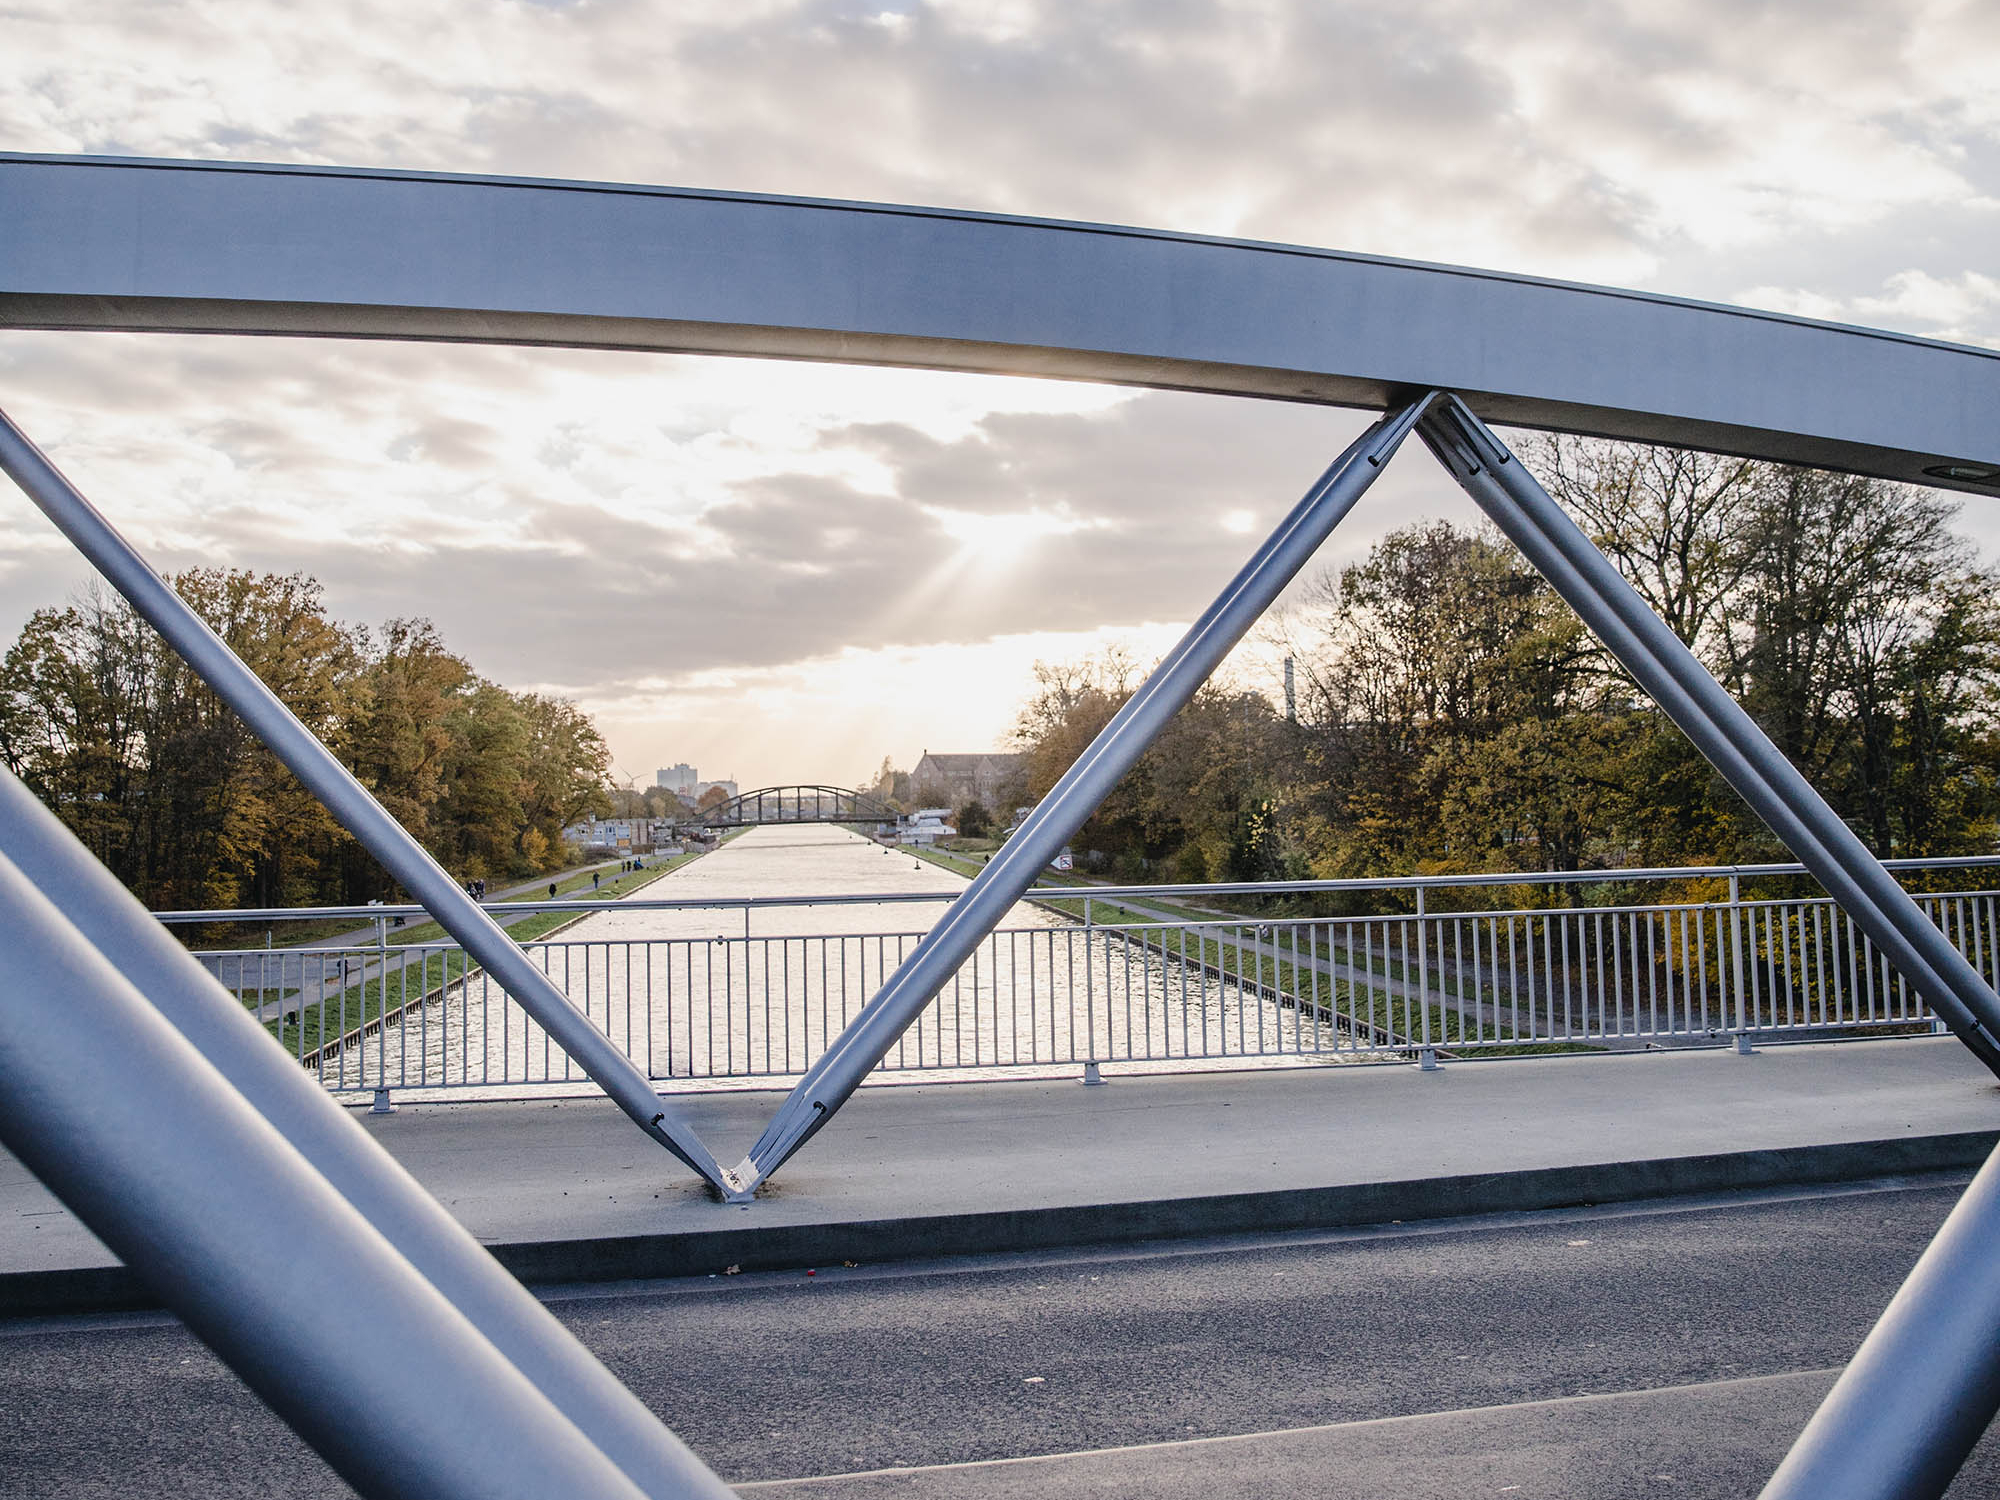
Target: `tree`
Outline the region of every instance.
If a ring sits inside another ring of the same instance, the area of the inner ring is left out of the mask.
[[[1281,721],[1265,697],[1211,683],[1196,694],[1099,806],[1078,836],[1085,847],[1110,857],[1117,866],[1137,876],[1170,861],[1178,876],[1223,878],[1231,873],[1244,849],[1242,820],[1269,795],[1273,771],[1284,760],[1275,743]],[[1130,696],[1137,667],[1122,651],[1114,649],[1097,657],[1036,665],[1037,690],[1018,714],[1013,739],[1027,757],[1027,796],[1038,800],[1067,770]]]
[[[420,839],[431,838],[431,812],[443,797],[447,767],[454,753],[453,714],[475,678],[469,664],[446,649],[434,626],[427,620],[393,619],[365,647],[366,661],[361,673],[362,700],[349,739],[350,767],[403,826]]]
[[[1743,579],[1750,558],[1742,543],[1745,515],[1768,480],[1769,465],[1675,448],[1545,434],[1523,444],[1522,455],[1552,496],[1567,508],[1646,601],[1682,641],[1698,651],[1710,651],[1728,622],[1728,603]]]
[[[64,819],[97,856],[130,881],[135,838],[134,780],[143,769],[154,663],[147,636],[129,628],[138,622],[114,606],[93,586],[69,608],[36,610],[0,665],[0,758]]]
[[[611,766],[610,750],[592,721],[571,701],[531,694],[516,698],[525,733],[523,779],[521,791],[522,831],[516,837],[517,849],[525,860],[527,834],[538,833],[546,847],[559,847],[561,828],[609,807],[605,787]],[[679,800],[663,789],[653,789],[678,810]]]
[[[1571,868],[1603,833],[1618,804],[1618,777],[1604,756],[1619,737],[1624,702],[1609,686],[1597,649],[1575,616],[1497,533],[1468,533],[1445,523],[1423,523],[1387,535],[1363,561],[1317,580],[1303,622],[1305,761],[1313,775],[1300,794],[1312,817],[1314,868],[1324,874],[1352,875],[1412,869]]]
[[[65,608],[37,610],[0,663],[0,758],[47,802],[129,886],[154,905],[203,906],[355,900],[392,893],[386,876],[246,728],[127,605],[90,590]],[[596,730],[573,704],[506,691],[477,677],[424,620],[391,620],[376,636],[331,619],[313,579],[199,568],[174,580],[187,602],[435,855],[471,874],[534,871],[560,859],[562,824],[602,807],[608,758]]]
[[[991,833],[993,824],[991,814],[981,801],[975,798],[956,812],[956,826],[960,834],[967,837],[984,837]]]
[[[1864,478],[1789,467],[1770,474],[1746,523],[1744,584],[1722,663],[1725,679],[1781,750],[1850,818],[1878,854],[1978,843],[1991,816],[1990,782],[1977,798],[1960,795],[1977,738],[1991,733],[1991,693],[2000,676],[2000,617],[1992,603],[1998,578],[1976,567],[1969,546],[1949,529],[1954,507],[1929,492]]]
[[[1545,582],[1499,534],[1430,522],[1388,534],[1361,561],[1313,580],[1286,628],[1301,687],[1297,725],[1275,719],[1265,698],[1210,684],[1182,711],[1085,824],[1082,840],[1136,872],[1164,862],[1180,879],[1263,878],[1282,869],[1332,876],[1711,862],[1776,856],[1775,840]],[[1951,527],[1952,505],[1935,494],[1854,476],[1562,437],[1523,445],[1523,455],[1660,615],[1879,854],[1949,853],[1990,846],[2000,819],[2000,577],[1979,567]],[[1015,727],[1034,795],[1047,791],[1127,700],[1135,674],[1128,658],[1112,656],[1039,666]]]
[[[1994,582],[1950,528],[1956,505],[1934,493],[1857,476],[1695,455],[1637,445],[1564,438],[1529,445],[1525,452],[1553,493],[1574,511],[1635,586],[1741,702],[1781,749],[1879,853],[1931,852],[1980,846],[1992,825],[1991,708],[2000,625],[1990,604]],[[1647,817],[1632,822],[1629,842],[1648,857],[1669,862],[1775,855],[1776,843],[1677,732],[1652,713],[1632,780],[1654,791]]]
[[[896,768],[891,757],[885,755],[872,786],[857,788],[898,813],[910,811],[917,806],[910,773]]]

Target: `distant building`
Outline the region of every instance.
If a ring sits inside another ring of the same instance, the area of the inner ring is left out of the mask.
[[[1014,804],[1025,790],[1026,756],[1018,753],[934,754],[926,750],[911,773],[911,781],[917,798],[927,801],[935,800],[959,809],[976,800],[991,812]]]
[[[692,807],[713,788],[721,788],[726,797],[733,798],[739,795],[737,782],[733,779],[700,780],[696,767],[683,763],[656,771],[655,785],[671,792]]]
[[[947,808],[925,808],[917,811],[899,823],[897,829],[897,841],[902,844],[928,846],[939,840],[953,837],[956,831],[950,824],[951,810]]]
[[[674,820],[664,818],[629,818],[593,819],[567,826],[561,833],[566,843],[588,849],[595,848],[641,853],[654,850],[670,841],[674,831]]]

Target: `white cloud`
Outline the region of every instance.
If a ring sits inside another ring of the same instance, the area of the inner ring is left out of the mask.
[[[1923,328],[1936,337],[1968,342],[1981,340],[2000,348],[2000,280],[1977,271],[1966,271],[1954,278],[1942,278],[1914,268],[1890,276],[1883,296],[1859,299],[1858,306],[1865,317],[1886,326]],[[1984,335],[1982,329],[1996,331]]]
[[[1948,279],[1920,269],[1908,269],[1889,275],[1878,294],[1842,297],[1797,287],[1762,286],[1743,293],[1738,300],[1745,304],[1804,317],[1887,328],[1943,340],[2000,348],[2000,279],[1970,269]]]
[[[2000,10],[1981,0],[1628,0],[1553,8],[1543,0],[1240,0],[1236,3],[854,0],[572,4],[218,0],[164,8],[129,0],[15,0],[0,61],[0,148],[342,163],[649,182],[977,207],[1285,240],[1645,286],[2000,346],[1992,247],[2000,214]],[[1009,706],[1024,680],[986,647],[1184,618],[1323,463],[1352,416],[1053,383],[763,362],[377,344],[0,334],[0,401],[164,564],[217,560],[320,572],[343,614],[432,613],[483,669],[520,684],[566,684],[604,711],[625,760],[682,759],[668,739],[689,701],[723,702],[686,672],[759,673],[738,714],[712,713],[715,735],[769,743],[835,679],[889,693],[896,672],[950,677],[927,701],[962,749],[985,734],[971,690]],[[0,626],[71,581],[47,527],[18,500],[0,500]],[[1453,499],[1407,458],[1357,524],[1380,528]],[[840,664],[843,650],[900,666],[886,676]]]

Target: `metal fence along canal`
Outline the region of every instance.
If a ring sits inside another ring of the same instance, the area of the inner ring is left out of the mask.
[[[882,1072],[1150,1067],[1383,1060],[1499,1052],[1590,1051],[1932,1030],[1929,1009],[1841,910],[1824,896],[1745,897],[1744,882],[1781,883],[1794,866],[1260,885],[1260,899],[1401,901],[1410,909],[1392,915],[1247,917],[1215,909],[1248,887],[1091,888],[1043,891],[981,945],[883,1061]],[[656,1082],[689,1086],[800,1075],[914,949],[944,893],[885,892],[857,896],[752,898],[734,902],[638,900],[578,909],[577,924],[525,947],[539,968]],[[544,1031],[451,943],[394,941],[386,912],[368,945],[207,952],[202,959],[330,1090],[518,1091],[588,1081]],[[2000,980],[2000,895],[1981,881],[1992,861],[1907,861],[1914,880],[1953,887],[1916,896],[1927,915],[1989,980]],[[1714,887],[1712,899],[1588,905],[1588,893],[1663,882]]]

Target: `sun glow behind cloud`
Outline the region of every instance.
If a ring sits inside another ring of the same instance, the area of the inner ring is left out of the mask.
[[[1040,510],[1022,512],[989,514],[925,507],[923,512],[936,520],[945,533],[958,543],[960,556],[991,568],[1006,569],[1017,565],[1030,556],[1040,541],[1101,528],[1102,522]]]
[[[0,148],[397,166],[802,193],[1154,225],[1505,268],[1763,305],[2000,347],[1991,251],[2000,223],[2000,9],[1966,0],[1800,8],[1692,0],[1576,7],[1559,18],[1524,0],[1379,5],[1269,0],[1103,9],[1045,1],[509,5],[478,12],[432,4],[161,8],[127,0],[25,0],[10,9],[0,66]],[[0,334],[0,401],[164,567],[210,562],[315,571],[347,619],[430,612],[477,665],[516,686],[566,687],[600,709],[624,765],[701,756],[751,776],[759,746],[792,753],[805,726],[873,741],[860,760],[990,743],[1040,656],[1138,622],[1190,618],[1351,431],[1349,416],[1054,382],[743,360],[291,340]],[[59,596],[82,572],[32,509],[0,496],[0,628]],[[1404,460],[1341,536],[1343,550],[1453,499]],[[713,672],[745,687],[729,712]]]
[[[713,775],[736,773],[743,784],[787,784],[830,776],[845,784],[870,778],[886,753],[907,769],[925,749],[954,751],[1005,746],[1020,703],[1015,691],[995,691],[1002,684],[1027,688],[1036,660],[1068,660],[1119,645],[1135,660],[1149,663],[1164,654],[1186,629],[1180,622],[1147,622],[1088,631],[1023,633],[963,646],[899,647],[873,651],[845,649],[772,669],[700,672],[601,700],[584,693],[582,702],[618,744],[662,747],[639,758],[650,768],[658,757],[687,760]],[[747,744],[740,734],[743,720],[791,726],[782,741]],[[662,723],[673,725],[670,737],[659,734]],[[633,759],[620,760],[639,775]]]

